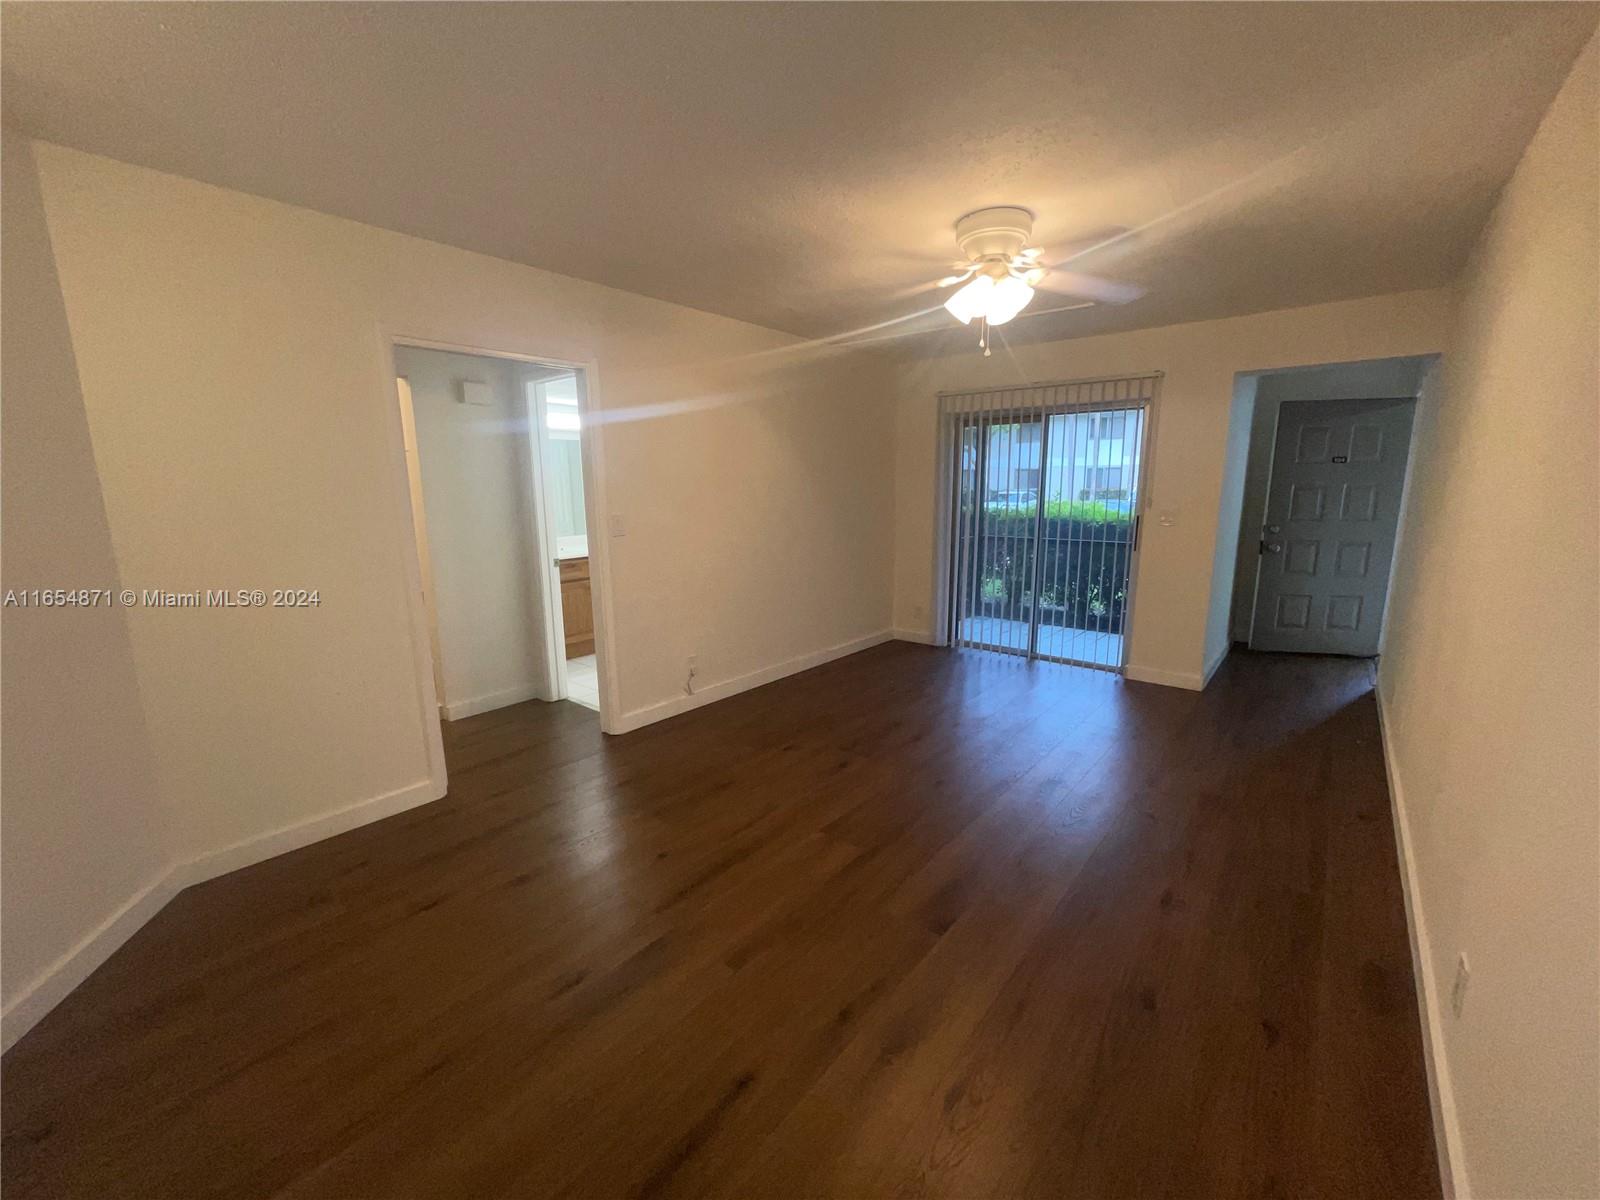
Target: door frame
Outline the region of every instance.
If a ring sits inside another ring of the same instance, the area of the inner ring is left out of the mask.
[[[610,555],[603,533],[609,526],[602,394],[597,360],[564,353],[498,349],[419,335],[379,322],[374,333],[375,363],[380,375],[394,484],[392,507],[400,540],[413,647],[413,670],[431,780],[439,797],[447,788],[441,717],[432,666],[433,651],[421,589],[421,577],[399,405],[395,351],[400,346],[490,358],[573,371],[579,380],[580,456],[583,465],[585,502],[602,731],[613,734],[620,710],[612,614],[614,609]],[[565,687],[564,644],[552,647],[549,638],[557,629],[546,619],[546,652],[560,659],[548,677]],[[534,529],[538,562],[554,561],[553,548],[547,555],[541,526]],[[547,581],[553,569],[539,572]],[[542,496],[535,501],[542,512]]]
[[[403,432],[409,426],[411,442],[407,458],[407,478],[413,525],[417,546],[426,620],[428,629],[430,658],[437,702],[441,707],[448,703],[443,680],[442,662],[438,650],[436,599],[431,590],[432,574],[425,499],[422,490],[420,468],[420,447],[416,438],[414,403],[409,378],[397,371],[397,390]]]
[[[534,550],[530,564],[531,586],[539,593],[542,605],[546,675],[550,681],[552,702],[569,699],[569,679],[564,650],[565,637],[564,614],[560,588],[557,541],[550,501],[549,444],[545,405],[539,381],[531,370],[517,373],[517,385],[521,390],[517,408],[525,414],[529,425],[523,446],[527,464],[525,502],[530,540]],[[581,389],[582,372],[574,373]]]
[[[1143,409],[1144,416],[1137,468],[1139,482],[1133,512],[1135,528],[1129,560],[1128,591],[1120,661],[1115,667],[1075,662],[1067,664],[1125,674],[1137,618],[1139,598],[1138,577],[1144,542],[1143,532],[1153,478],[1154,452],[1164,371],[1156,370],[1067,380],[1046,381],[991,389],[995,391],[1028,391],[1147,379],[1152,380],[1150,395],[1136,399],[1112,400],[1080,405],[1062,404],[1026,410],[1043,412],[1044,416]],[[968,416],[991,418],[1008,410],[1003,408],[972,414],[946,413],[937,407],[945,396],[969,395],[987,389],[964,389],[936,394],[934,532],[932,628],[929,644],[946,647],[955,646],[951,638],[955,536],[952,521],[958,477],[959,432]],[[1043,456],[1047,432],[1041,431],[1041,452]],[[1036,645],[1037,627],[1030,634],[1030,643]],[[1043,661],[1063,662],[1049,657]]]

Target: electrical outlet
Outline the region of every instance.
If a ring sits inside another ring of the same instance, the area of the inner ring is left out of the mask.
[[[1462,1015],[1471,974],[1467,958],[1464,952],[1458,955],[1455,974],[1450,995],[1450,1005],[1453,1016],[1459,1019]]]

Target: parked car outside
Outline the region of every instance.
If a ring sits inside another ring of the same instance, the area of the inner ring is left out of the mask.
[[[1037,503],[1037,489],[1025,489],[990,493],[988,503],[992,505],[1010,507],[1027,507]]]

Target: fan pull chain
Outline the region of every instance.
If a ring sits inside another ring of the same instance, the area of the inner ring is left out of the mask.
[[[986,315],[980,318],[980,346],[983,350],[983,356],[987,357],[991,356],[991,351],[989,343],[989,324]]]

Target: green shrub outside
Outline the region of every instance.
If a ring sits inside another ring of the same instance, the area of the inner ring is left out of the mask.
[[[1046,502],[1044,516],[1046,520],[1062,520],[1088,524],[1106,524],[1127,525],[1131,519],[1131,514],[1098,501],[1051,500]],[[1036,504],[1013,506],[990,504],[985,506],[985,522],[1004,521],[1034,521],[1038,515]]]

